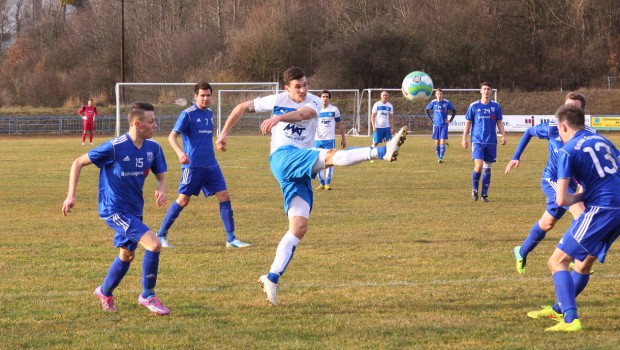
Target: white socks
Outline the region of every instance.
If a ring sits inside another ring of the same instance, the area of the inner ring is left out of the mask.
[[[275,257],[270,269],[270,272],[275,274],[282,275],[284,272],[292,257],[296,247],[299,243],[300,239],[296,237],[288,230],[281,240],[277,248]]]
[[[365,161],[378,158],[378,153],[376,148],[366,147],[358,148],[344,150],[339,150],[334,153],[333,158],[333,164],[336,166],[349,166],[358,164]]]

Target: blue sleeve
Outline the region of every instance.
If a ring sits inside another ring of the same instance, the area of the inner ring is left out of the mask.
[[[570,156],[565,150],[561,149],[558,154],[557,165],[557,179],[572,178],[573,174],[570,164]]]
[[[473,108],[472,105],[470,105],[466,113],[465,119],[473,122],[474,116],[475,118],[475,113]]]
[[[425,111],[425,113],[428,118],[432,121],[433,121],[433,118],[429,112],[432,108],[433,110],[433,101],[432,101],[426,106]]]
[[[529,127],[524,133],[518,145],[512,158],[512,160],[519,160],[522,154],[532,137],[536,136],[536,127]]]
[[[167,170],[167,166],[163,151],[163,150],[159,144],[155,144],[157,145],[157,150],[155,153],[155,158],[151,166],[151,171],[155,174],[165,173]]]
[[[501,107],[498,102],[497,105],[497,112],[496,119],[499,120],[503,120],[503,115]]]
[[[190,120],[189,115],[187,112],[183,111],[179,116],[175,124],[171,130],[181,134],[186,134],[188,133],[189,123]]]
[[[89,158],[91,162],[97,166],[98,168],[102,168],[111,164],[114,162],[114,148],[111,141],[107,141],[102,144],[87,152]]]

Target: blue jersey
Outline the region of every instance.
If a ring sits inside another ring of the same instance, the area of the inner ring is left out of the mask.
[[[532,137],[537,137],[540,139],[548,140],[548,160],[546,166],[543,171],[542,177],[552,179],[553,181],[557,181],[557,163],[558,153],[564,144],[559,134],[556,121],[551,122],[545,122],[528,128],[521,139],[513,156],[512,160],[519,160],[522,153]]]
[[[448,110],[455,111],[456,113],[456,110],[452,104],[449,100],[443,99],[440,103],[436,98],[427,105],[426,110],[433,110],[433,125],[445,125],[445,120],[448,119]]]
[[[175,132],[182,134],[183,146],[183,150],[190,160],[189,164],[182,164],[182,168],[212,167],[218,165],[214,152],[213,141],[213,113],[211,109],[203,110],[199,108],[194,104],[194,105],[181,112],[172,130]]]
[[[479,100],[470,104],[466,114],[465,119],[472,123],[471,132],[471,143],[493,144],[497,144],[497,135],[496,131],[497,125],[497,121],[503,119],[503,117],[500,105],[496,102],[492,101],[485,105]]]
[[[615,146],[603,136],[586,130],[579,130],[561,149],[558,156],[558,179],[574,177],[581,185],[584,191],[584,206],[589,207],[596,206],[610,208],[620,208],[620,174],[618,170],[618,158],[620,154]]]
[[[137,217],[141,217],[143,213],[144,200],[143,195],[143,186],[148,173],[152,170],[154,174],[159,174],[167,171],[167,166],[161,146],[154,140],[146,139],[139,150],[127,134],[126,134],[106,142],[88,152],[88,157],[100,170],[99,182],[98,209],[101,218],[105,218],[120,212],[127,212]]]

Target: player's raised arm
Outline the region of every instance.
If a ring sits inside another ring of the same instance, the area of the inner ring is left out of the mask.
[[[225,151],[227,150],[227,141],[228,133],[241,117],[247,113],[252,113],[255,111],[254,106],[254,101],[250,100],[239,104],[235,107],[228,117],[223,128],[222,129],[218,138],[216,141],[216,146],[218,150]]]
[[[75,205],[75,199],[77,186],[82,167],[92,164],[90,159],[87,154],[83,154],[83,155],[75,159],[72,165],[70,172],[69,187],[67,197],[63,203],[62,210],[63,215],[65,216],[69,213],[71,208]]]

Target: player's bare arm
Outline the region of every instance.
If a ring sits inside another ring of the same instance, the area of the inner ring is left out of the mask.
[[[505,171],[506,175],[507,174],[513,169],[519,168],[520,162],[519,160],[511,160],[507,165]]]
[[[341,136],[341,144],[342,148],[345,148],[346,146],[346,135],[344,127],[342,120],[341,122],[338,122],[337,125],[339,129]]]
[[[584,195],[583,192],[574,194],[569,194],[568,190],[570,179],[568,178],[561,178],[563,179],[558,179],[557,184],[556,199],[556,203],[561,206],[571,206],[576,203],[584,201],[583,200]]]
[[[178,158],[181,164],[189,164],[190,161],[188,157],[185,153],[181,148],[178,142],[178,133],[174,131],[173,131],[168,135],[168,140],[171,146],[177,155]]]
[[[462,147],[466,149],[468,148],[468,144],[467,137],[468,137],[471,126],[471,121],[467,120],[465,124],[464,129],[462,140]]]
[[[506,144],[506,134],[504,129],[504,125],[503,121],[499,120],[498,119],[497,124],[498,128],[502,136],[501,137],[501,144],[504,145]]]
[[[92,164],[87,154],[83,154],[83,155],[75,159],[72,165],[70,172],[69,187],[67,197],[63,203],[62,210],[63,216],[67,216],[67,215],[74,206],[76,201],[75,196],[80,174],[83,167]]]
[[[166,175],[165,171],[164,173],[155,174],[156,180],[156,189],[155,194],[156,202],[157,206],[161,208],[162,207],[167,203],[167,198],[165,194],[166,189],[167,185]]]
[[[254,103],[253,99],[245,102],[243,102],[237,105],[233,110],[227,119],[224,126],[221,131],[219,136],[216,141],[216,146],[218,150],[223,151],[227,151],[227,140],[228,134],[230,130],[238,121],[241,117],[247,113],[251,113],[255,112]]]
[[[304,106],[297,110],[289,112],[279,116],[274,116],[271,118],[264,120],[261,124],[261,130],[263,134],[269,133],[274,126],[281,121],[293,123],[314,118],[317,116],[316,111],[310,107]]]

